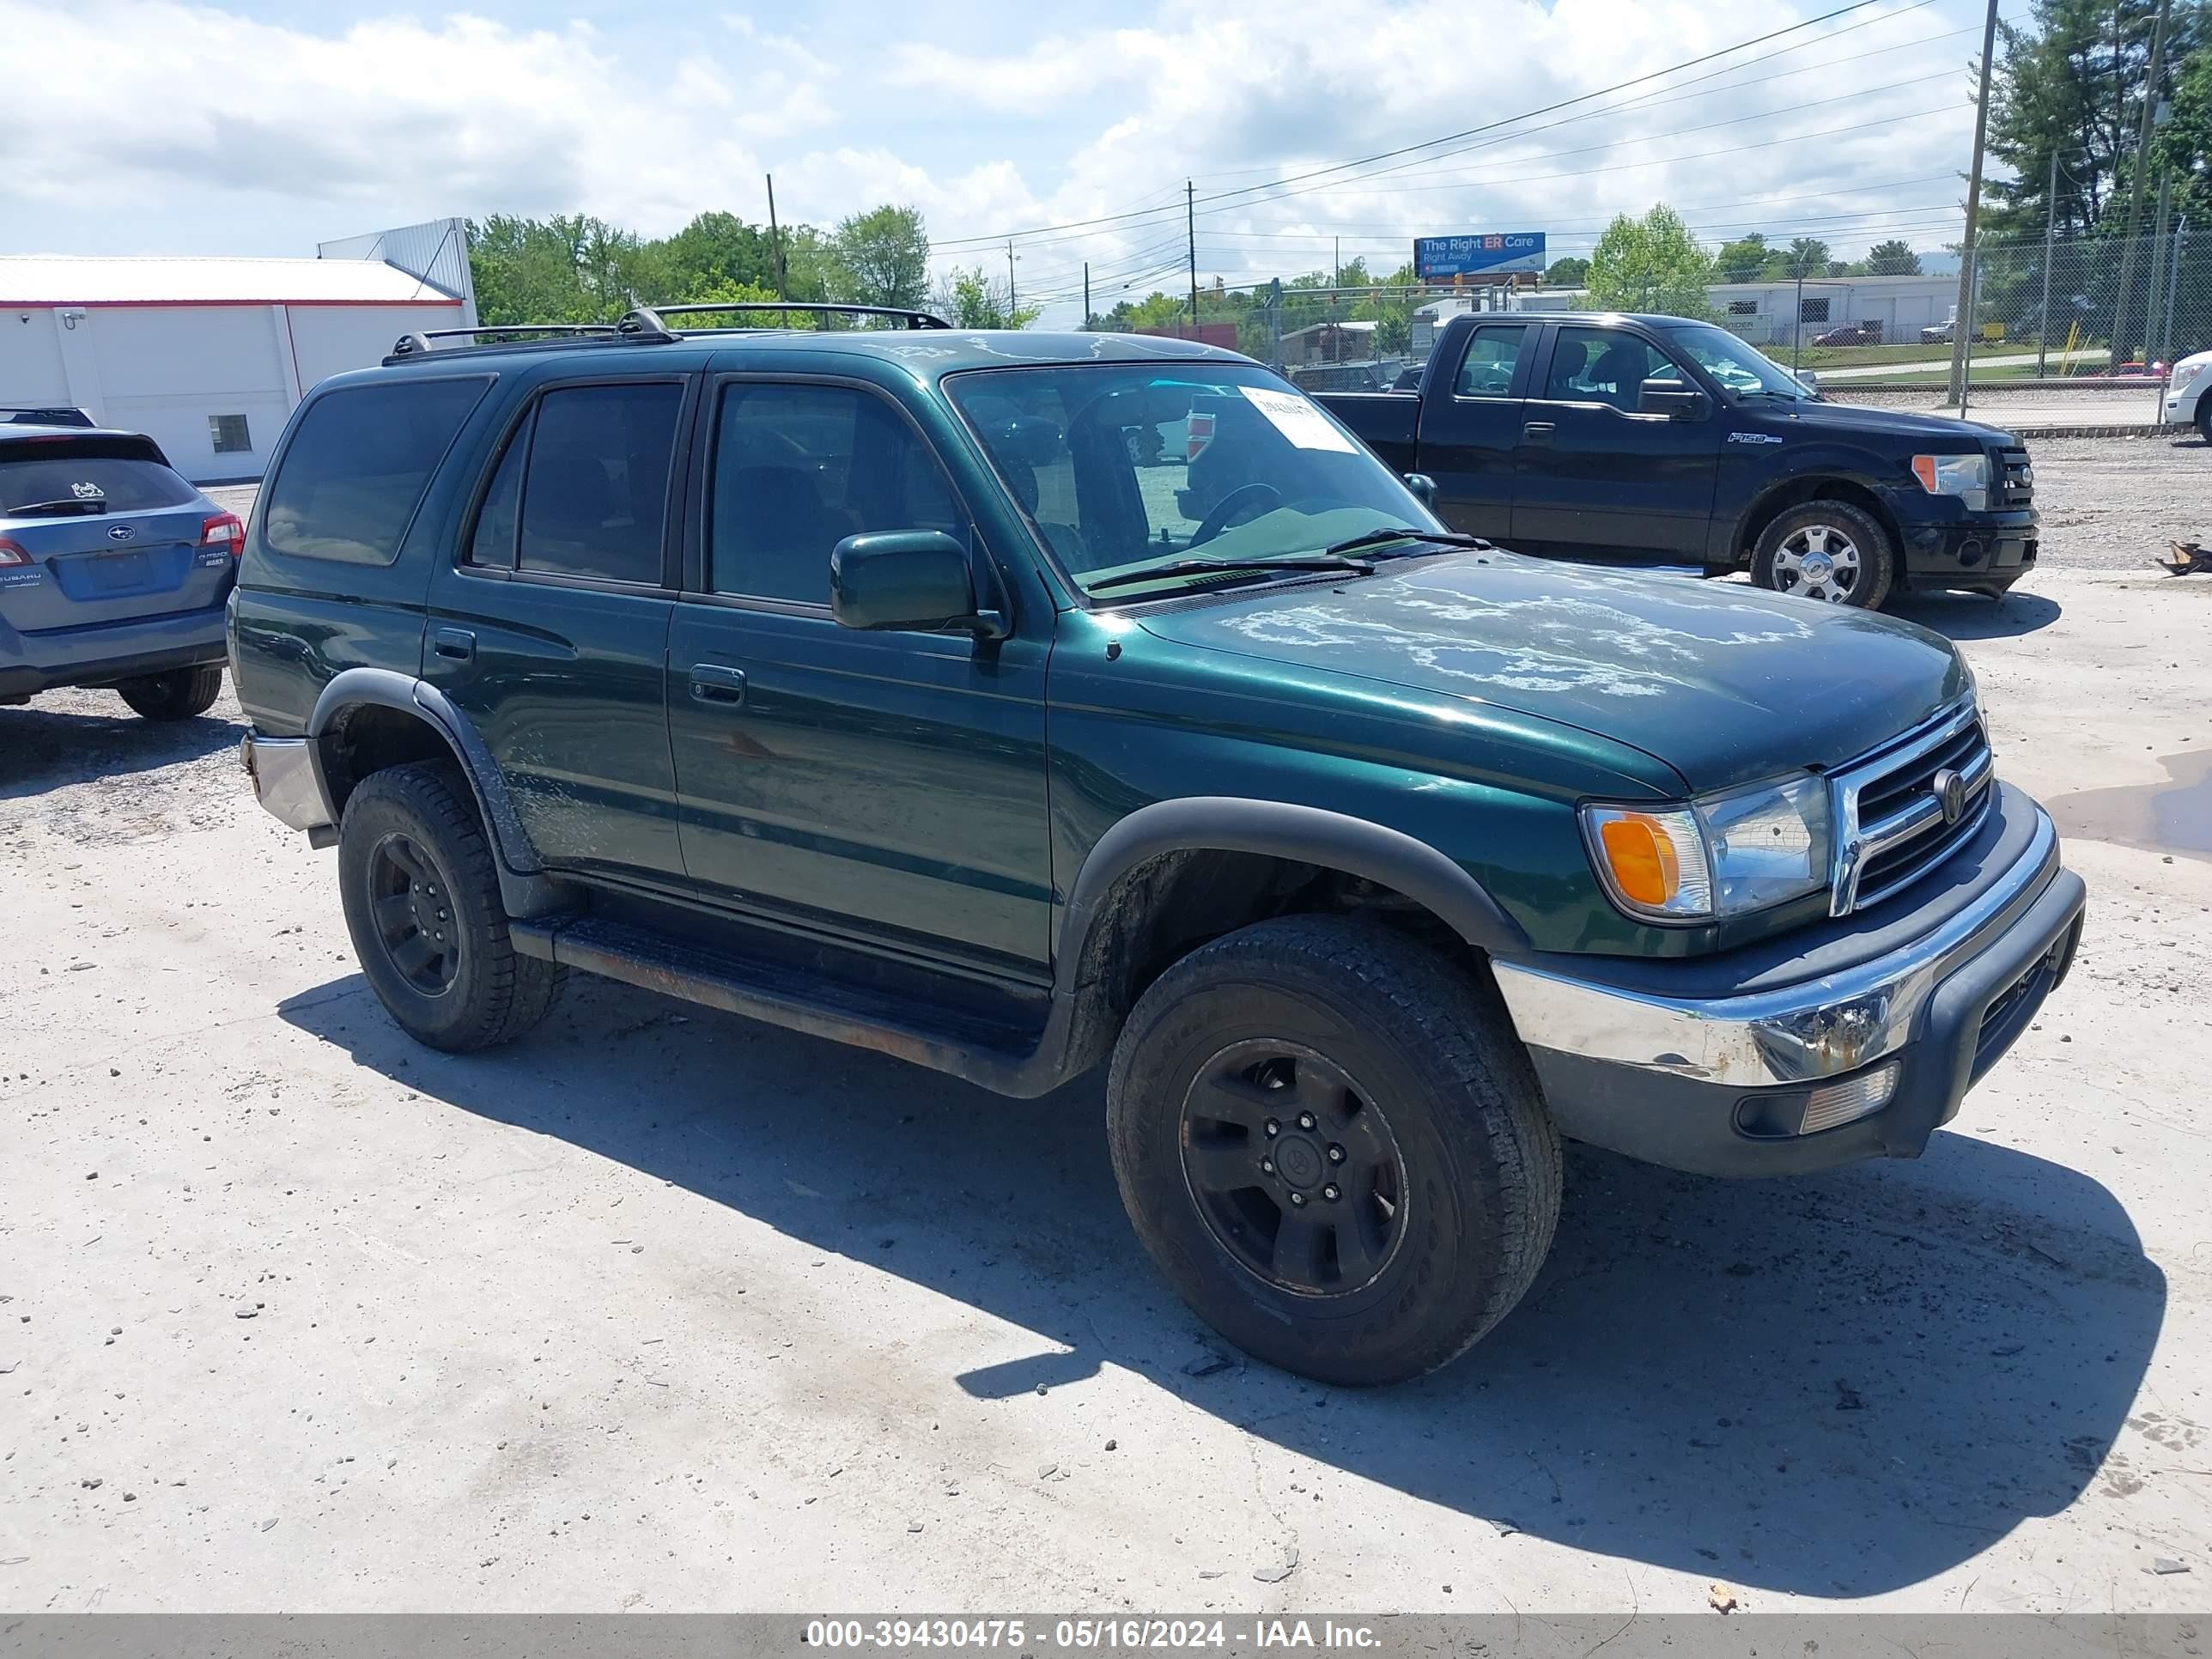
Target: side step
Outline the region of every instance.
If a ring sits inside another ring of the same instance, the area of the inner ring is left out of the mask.
[[[916,1020],[916,1006],[866,988],[835,983],[786,967],[669,939],[620,921],[587,915],[577,919],[512,920],[508,934],[517,951],[680,999],[881,1053],[971,1081],[999,1092],[1027,1097],[1044,1092],[1063,1080],[1058,1064],[1066,1022],[1058,997],[1041,1039],[952,1009],[928,1007],[927,1026]]]

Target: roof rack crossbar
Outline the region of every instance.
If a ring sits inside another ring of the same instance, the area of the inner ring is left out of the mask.
[[[936,313],[912,307],[851,303],[773,301],[748,301],[724,302],[690,302],[637,308],[633,316],[649,314],[657,319],[671,317],[724,313],[777,313],[795,312],[832,316],[872,316],[899,319],[909,329],[950,329],[951,324]]]

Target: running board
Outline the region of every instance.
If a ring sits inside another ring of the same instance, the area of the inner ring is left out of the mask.
[[[1009,1045],[1022,1035],[950,1010],[931,1009],[933,1025],[926,1028],[911,1018],[912,1005],[865,988],[836,984],[785,968],[674,941],[623,922],[587,915],[575,919],[513,920],[507,928],[516,951],[735,1014],[884,1054],[1017,1097],[1034,1097],[1065,1080],[1059,1061],[1065,1049],[1066,1005],[1056,994],[1042,1037],[1025,1051]]]

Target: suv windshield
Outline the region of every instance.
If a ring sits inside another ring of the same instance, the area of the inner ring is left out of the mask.
[[[1182,561],[1259,562],[1308,556],[1373,531],[1401,526],[1428,533],[1443,528],[1387,468],[1311,400],[1261,368],[1203,361],[1175,364],[992,369],[948,376],[944,387],[1065,572],[1089,593],[1102,580]],[[1107,589],[1114,601],[1161,597],[1206,575],[1187,569],[1162,574],[1158,584],[1115,580]]]
[[[1817,394],[1759,351],[1724,330],[1708,324],[1687,323],[1668,326],[1666,331],[1671,343],[1693,361],[1729,392],[1739,397],[1765,392],[1795,400],[1813,400]]]

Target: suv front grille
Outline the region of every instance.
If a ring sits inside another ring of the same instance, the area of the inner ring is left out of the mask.
[[[1833,814],[1838,848],[1832,892],[1832,915],[1843,915],[1881,902],[1937,869],[1978,830],[1993,802],[1993,758],[1977,708],[1970,703],[1954,708],[1897,743],[1838,771],[1833,779]]]
[[[1993,459],[1995,475],[1991,481],[1991,506],[1997,508],[2015,509],[2030,506],[2033,496],[2033,475],[2027,450],[2014,447],[1998,451]]]

